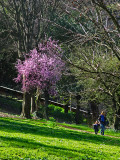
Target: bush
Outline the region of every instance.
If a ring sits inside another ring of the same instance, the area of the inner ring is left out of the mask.
[[[64,109],[57,106],[51,104],[50,106],[49,104],[49,112],[48,110],[49,117],[53,117],[54,118],[58,121],[60,121],[65,122],[63,121],[68,122],[70,123],[71,121],[71,123],[75,121],[75,113],[69,111],[68,113],[64,113]]]

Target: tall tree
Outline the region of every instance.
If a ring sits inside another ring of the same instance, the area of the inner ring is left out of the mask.
[[[77,72],[74,71],[76,74],[76,78],[83,76],[86,77],[90,77],[94,79],[94,80],[99,79],[99,85],[95,87],[104,88],[104,93],[105,93],[112,98],[114,106],[111,106],[115,112],[114,113],[114,126],[117,130],[120,121],[120,117],[119,110],[120,112],[119,97],[119,72],[120,50],[120,39],[119,41],[120,33],[120,23],[119,19],[120,11],[120,4],[118,0],[114,1],[108,0],[110,1],[86,0],[85,1],[79,0],[71,0],[69,2],[64,0],[63,5],[64,5],[63,9],[66,14],[74,20],[74,26],[77,26],[77,28],[81,28],[82,32],[76,29],[74,32],[70,29],[73,38],[69,42],[73,45],[79,46],[79,50],[77,50],[77,53],[72,54],[73,48],[71,51],[71,58],[67,55],[66,60],[71,66],[78,69],[77,71]],[[81,72],[78,76],[78,70]],[[111,64],[112,68],[108,65]],[[102,67],[105,65],[107,67]],[[114,69],[114,65],[116,66]]]
[[[58,7],[59,1],[53,0],[54,1],[48,0],[5,0],[6,1],[2,0],[0,2],[1,13],[5,18],[6,23],[7,27],[10,32],[10,34],[16,43],[18,51],[18,54],[20,57],[22,52],[28,53],[31,48],[36,46],[40,40],[41,39],[45,36],[46,32],[48,29],[48,23],[45,19],[49,20],[52,16],[52,15]],[[10,25],[12,22],[12,26]]]
[[[64,68],[64,63],[62,60],[62,51],[60,47],[58,45],[56,41],[50,39],[49,40],[39,44],[37,50],[36,48],[32,50],[31,50],[30,54],[26,55],[29,56],[23,62],[19,60],[16,66],[16,67],[18,71],[18,76],[16,79],[17,83],[18,81],[22,81],[22,88],[25,92],[29,92],[29,93],[34,89],[39,89],[40,93],[41,91],[44,93],[45,97],[45,118],[48,118],[47,112],[49,96],[50,93],[54,94],[56,92],[55,89],[57,81],[59,81],[61,77],[62,72]],[[28,119],[29,117],[28,113],[30,113],[30,108],[26,106],[25,109],[23,107],[23,115],[27,116]],[[26,108],[28,108],[27,112],[26,109]],[[24,113],[25,111],[25,115]]]
[[[54,1],[48,0],[1,0],[0,3],[0,13],[5,26],[2,30],[2,33],[8,35],[4,38],[8,37],[10,38],[6,40],[12,40],[13,43],[10,47],[13,46],[11,52],[16,51],[16,53],[18,52],[17,56],[14,58],[19,57],[24,60],[24,54],[22,53],[28,53],[32,48],[36,47],[40,40],[44,39],[45,35],[50,29],[50,25],[49,20],[53,17],[53,13],[55,13],[59,5],[59,0],[52,0]],[[9,50],[5,49],[8,48],[8,44],[4,49],[7,56],[8,51]],[[1,42],[5,43],[3,42],[3,38],[1,38]],[[14,60],[13,64],[16,61]],[[27,104],[27,102],[23,104]],[[25,95],[24,98],[26,97]]]

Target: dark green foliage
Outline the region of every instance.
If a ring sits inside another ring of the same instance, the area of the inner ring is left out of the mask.
[[[14,81],[13,80],[16,76],[16,70],[14,66],[16,61],[16,53],[11,52],[13,51],[9,52],[7,51],[9,50],[4,51],[8,53],[0,53],[0,85],[6,86],[11,88],[15,88],[16,85]]]
[[[51,117],[52,117],[58,121],[67,122],[71,123],[74,122],[75,122],[75,113],[69,111],[68,113],[64,113],[64,109],[59,107],[60,106],[55,106],[51,104],[51,105],[48,106],[48,116]],[[39,106],[39,111],[38,109],[37,115],[39,118],[43,118],[43,106]]]
[[[15,84],[13,80],[14,77],[16,77],[16,74],[14,64],[16,62],[17,56],[17,52],[15,43],[16,39],[13,39],[11,35],[12,34],[14,33],[11,31],[13,26],[13,20],[11,18],[4,15],[2,15],[2,8],[0,3],[1,10],[0,17],[0,85],[8,86],[14,88]],[[9,26],[8,28],[8,24],[9,22]],[[7,19],[8,17],[8,21]]]
[[[57,121],[68,122],[73,123],[71,122],[75,122],[75,113],[69,111],[68,113],[64,113],[64,109],[57,106],[51,105],[49,105],[49,115],[50,117],[54,117]]]

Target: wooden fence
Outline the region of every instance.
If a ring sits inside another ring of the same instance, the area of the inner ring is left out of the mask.
[[[16,90],[2,86],[0,86],[0,95],[3,95],[7,97],[10,96],[14,98],[16,98],[20,100],[24,99],[23,98],[23,92],[21,91]],[[53,101],[49,100],[49,103],[60,107],[64,109],[66,114],[68,111],[69,110],[73,111],[71,112],[76,112],[76,108],[75,107],[71,107],[70,109],[70,106],[66,104],[67,105],[63,104]],[[91,113],[87,113],[89,112],[81,109],[78,110],[81,112],[81,113],[86,115],[87,114],[93,114]],[[44,101],[44,98],[39,99],[42,101]]]

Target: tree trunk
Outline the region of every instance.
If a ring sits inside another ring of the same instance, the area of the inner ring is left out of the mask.
[[[81,98],[81,96],[80,95],[76,95],[76,98],[75,96],[77,104],[76,109],[76,113],[75,118],[76,124],[80,124],[80,123],[82,119],[80,116],[81,116],[80,113],[80,108],[79,101]]]
[[[44,110],[44,115],[43,115],[45,119],[48,119],[48,111],[49,99],[49,94],[47,90],[44,92],[45,97],[45,101]]]
[[[119,109],[115,112],[114,121],[114,129],[117,130],[119,129],[120,125],[120,106]]]
[[[113,106],[112,107],[114,114],[115,112],[114,117],[114,124],[113,125],[115,130],[118,130],[119,126],[120,116],[120,106],[117,110],[117,103],[115,97],[113,97],[112,102],[113,100]]]
[[[90,106],[92,113],[92,120],[95,121],[98,119],[99,115],[99,110],[97,105],[96,102],[92,101],[90,101]]]
[[[78,104],[76,110],[75,120],[76,124],[80,124],[80,106]]]
[[[35,102],[35,97],[33,93],[31,96],[31,113],[35,112],[37,110],[36,107],[37,109]]]
[[[36,107],[36,111],[38,111],[40,103],[41,103],[41,94],[38,88],[37,87],[36,94],[36,105],[35,103]]]
[[[92,122],[93,117],[90,112],[91,112],[89,107],[88,109],[87,120],[87,124],[90,126],[88,127],[92,126],[93,120]]]
[[[68,113],[68,104],[66,104],[64,109],[64,113]]]
[[[31,102],[31,97],[29,93],[25,92],[24,91],[23,98],[22,111],[21,115],[27,118],[31,118],[30,114]]]

